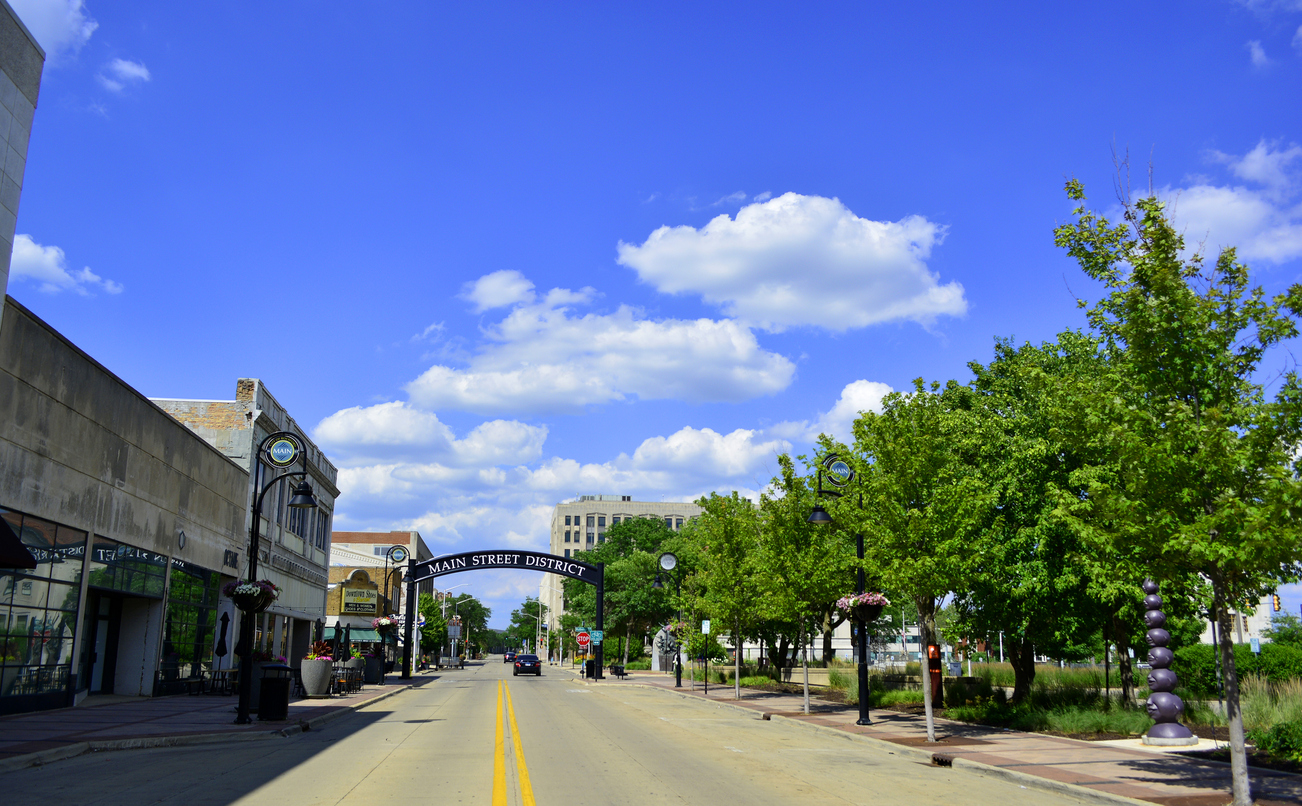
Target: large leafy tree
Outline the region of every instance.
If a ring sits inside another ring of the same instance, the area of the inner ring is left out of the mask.
[[[425,625],[419,628],[419,645],[422,653],[430,652],[445,646],[447,642],[447,634],[446,623],[439,604],[433,595],[428,593],[421,593],[418,598],[418,612],[425,617]]]
[[[956,593],[955,608],[962,633],[989,638],[1001,632],[1014,670],[1014,702],[1027,697],[1035,676],[1034,656],[1038,653],[1072,660],[1091,654],[1090,639],[1102,617],[1098,601],[1090,595],[1090,569],[1099,570],[1096,563],[1081,563],[1080,541],[1074,531],[1054,514],[1058,491],[1069,486],[1069,475],[1083,463],[1076,452],[1065,447],[1059,434],[1061,421],[1055,410],[1056,390],[1082,376],[1098,374],[1101,363],[1096,341],[1077,333],[1063,333],[1055,343],[1014,345],[1011,341],[996,341],[994,359],[988,365],[968,364],[974,375],[975,404],[984,413],[986,441],[977,447],[981,476],[998,500],[978,538],[981,561],[972,566],[967,585]]]
[[[548,608],[535,597],[527,597],[518,609],[513,610],[510,623],[504,632],[511,640],[511,645],[519,647],[534,646],[536,637],[542,632],[539,625],[545,621]],[[542,653],[541,646],[535,646],[535,651]]]
[[[918,378],[911,392],[889,394],[883,401],[881,413],[865,412],[854,422],[854,457],[864,498],[862,508],[842,497],[834,509],[836,521],[861,529],[866,535],[866,563],[871,573],[886,589],[908,597],[918,610],[924,646],[936,642],[936,616],[939,603],[949,592],[965,590],[972,568],[985,560],[979,554],[981,530],[989,525],[994,495],[977,471],[980,451],[989,422],[975,405],[973,391],[952,381],[942,388],[934,382],[929,388]],[[935,741],[934,712],[925,656],[922,670],[928,741]]]
[[[713,493],[698,500],[703,512],[694,523],[692,532],[701,544],[701,569],[705,590],[703,595],[705,610],[731,634],[734,646],[734,679],[735,697],[740,698],[741,642],[760,618],[757,603],[760,598],[760,575],[757,560],[760,555],[760,525],[759,510],[752,502],[733,491],[729,496],[723,496]]]
[[[1230,732],[1234,804],[1251,803],[1229,617],[1230,608],[1298,577],[1302,554],[1302,487],[1297,472],[1295,449],[1302,439],[1302,388],[1292,367],[1270,378],[1273,394],[1268,396],[1258,374],[1270,348],[1297,336],[1297,317],[1302,309],[1302,286],[1271,299],[1249,284],[1249,273],[1232,249],[1223,250],[1210,266],[1198,253],[1185,258],[1185,244],[1156,197],[1125,204],[1124,220],[1116,225],[1085,208],[1083,187],[1074,179],[1066,184],[1069,197],[1079,202],[1074,220],[1055,229],[1055,239],[1107,293],[1087,314],[1102,343],[1109,369],[1104,394],[1076,401],[1097,422],[1096,442],[1114,458],[1116,473],[1083,475],[1094,510],[1113,522],[1127,525],[1102,534],[1122,552],[1144,560],[1157,578],[1183,573],[1201,574],[1210,581],[1220,638]]]

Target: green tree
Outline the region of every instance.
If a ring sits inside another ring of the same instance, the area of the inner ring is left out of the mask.
[[[488,620],[491,615],[491,609],[484,605],[471,594],[464,593],[447,598],[446,612],[450,615],[454,613],[460,617],[462,624],[462,640],[466,646],[468,657],[472,647],[482,646],[489,632]]]
[[[1278,613],[1273,615],[1271,626],[1263,631],[1263,635],[1273,643],[1290,645],[1302,648],[1302,619],[1290,613]]]
[[[731,632],[734,648],[734,679],[735,697],[740,699],[740,672],[742,639],[750,633],[760,616],[756,604],[760,597],[760,575],[756,560],[760,555],[760,510],[734,490],[728,497],[713,493],[696,501],[704,510],[695,522],[692,534],[701,542],[701,574],[705,586],[704,605],[711,618]]]
[[[440,606],[432,594],[423,593],[418,596],[417,612],[425,617],[425,625],[419,628],[419,645],[422,653],[432,652],[446,646],[447,642],[447,635],[446,622],[443,617]]]
[[[1299,576],[1302,488],[1292,452],[1302,439],[1302,392],[1296,372],[1287,368],[1271,383],[1276,393],[1269,399],[1257,376],[1267,350],[1297,335],[1296,319],[1302,307],[1302,286],[1271,299],[1249,284],[1249,271],[1228,248],[1209,267],[1199,253],[1184,259],[1185,246],[1156,197],[1125,204],[1124,221],[1116,226],[1085,208],[1083,186],[1071,179],[1065,189],[1076,202],[1075,221],[1056,228],[1055,239],[1107,293],[1088,313],[1089,323],[1101,340],[1109,368],[1104,394],[1076,401],[1098,425],[1097,442],[1115,459],[1115,474],[1081,474],[1095,509],[1113,522],[1127,525],[1106,535],[1123,554],[1144,560],[1157,579],[1184,573],[1201,574],[1211,582],[1213,611],[1219,622],[1232,760],[1234,804],[1251,803],[1229,613],[1236,603],[1253,599]]]
[[[537,597],[527,597],[520,607],[512,611],[510,624],[505,631],[506,636],[513,640],[512,646],[520,647],[536,645],[536,638],[540,633],[540,624],[546,620],[546,615],[549,610]],[[545,655],[542,651],[541,645],[537,645],[535,651]]]
[[[883,400],[881,413],[865,412],[854,422],[854,458],[864,500],[862,509],[843,497],[834,506],[836,520],[864,531],[866,563],[873,578],[880,579],[886,588],[909,598],[918,611],[924,647],[936,641],[936,610],[941,599],[950,592],[965,590],[973,565],[986,559],[978,556],[980,530],[989,526],[994,496],[976,470],[980,449],[990,424],[974,406],[973,391],[952,381],[942,389],[937,383],[927,388],[919,378],[910,393],[892,393]],[[922,672],[928,741],[935,741],[934,712],[924,653]]]

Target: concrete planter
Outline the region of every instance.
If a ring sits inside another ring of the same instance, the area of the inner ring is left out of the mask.
[[[328,697],[330,693],[330,682],[333,663],[331,660],[317,659],[309,659],[302,662],[301,671],[301,677],[307,697],[312,698]]]

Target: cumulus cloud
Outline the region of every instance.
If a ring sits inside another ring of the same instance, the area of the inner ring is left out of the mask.
[[[1283,148],[1279,143],[1264,140],[1242,157],[1215,152],[1211,156],[1214,161],[1226,164],[1233,175],[1246,183],[1238,185],[1217,185],[1204,181],[1185,188],[1164,187],[1158,195],[1167,201],[1172,219],[1183,234],[1191,251],[1205,245],[1205,253],[1212,257],[1222,248],[1236,246],[1239,257],[1245,260],[1264,260],[1278,264],[1302,257],[1302,206],[1297,200],[1302,163],[1302,148],[1295,143]]]
[[[942,285],[926,264],[932,249],[943,240],[945,228],[915,214],[893,223],[861,219],[836,199],[787,193],[777,198],[744,206],[734,218],[721,214],[702,228],[661,226],[639,245],[620,242],[617,261],[635,270],[643,281],[668,294],[694,293],[721,307],[726,314],[771,331],[804,325],[839,331],[895,320],[910,320],[929,325],[940,315],[962,315],[967,308],[962,286],[954,282]]]
[[[733,320],[650,320],[629,306],[621,306],[611,314],[575,314],[572,307],[590,301],[595,292],[554,289],[537,301],[521,302],[501,321],[484,329],[487,342],[464,369],[435,364],[405,388],[414,404],[423,409],[454,409],[479,413],[509,412],[580,411],[587,405],[629,399],[676,399],[696,402],[744,400],[781,391],[792,382],[796,366],[783,356],[762,349],[750,329]]]
[[[540,457],[548,431],[547,427],[529,425],[515,421],[496,420],[480,424],[462,439],[457,439],[450,428],[439,420],[436,414],[415,409],[401,402],[391,402],[368,407],[355,407],[342,410],[324,418],[314,431],[313,439],[343,459],[417,457],[436,460],[456,468],[526,463]]]
[[[517,271],[511,270],[502,270],[480,277],[477,281],[463,285],[461,297],[474,303],[476,313],[492,309],[533,301],[534,295],[534,284]]]
[[[1292,47],[1302,55],[1302,25],[1300,25],[1292,38],[1291,43]]]
[[[69,290],[84,296],[89,296],[97,289],[109,294],[119,294],[124,288],[117,282],[100,277],[87,267],[77,270],[69,270],[64,250],[56,246],[43,246],[33,241],[29,235],[19,233],[14,241],[9,278],[13,280],[29,281],[35,283],[41,292],[53,294]]]
[[[889,385],[875,381],[857,380],[846,385],[834,405],[813,421],[785,421],[774,425],[767,429],[768,434],[785,438],[809,442],[815,441],[822,433],[847,444],[853,442],[852,424],[861,413],[869,411],[880,412],[883,398],[894,390]]]
[[[89,39],[99,24],[88,16],[83,0],[12,0],[10,4],[46,53],[47,63],[58,64],[64,56],[75,54]]]
[[[1252,65],[1258,69],[1267,67],[1272,62],[1267,56],[1259,40],[1252,40],[1247,42],[1245,46],[1249,52]]]
[[[112,92],[120,92],[129,84],[140,82],[148,82],[151,78],[149,71],[143,64],[119,58],[115,58],[106,65],[96,77],[101,85]]]

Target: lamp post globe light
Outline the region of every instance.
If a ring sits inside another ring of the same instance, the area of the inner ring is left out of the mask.
[[[675,582],[676,590],[676,601],[678,605],[676,620],[677,625],[682,623],[681,604],[681,580],[679,575],[674,572],[677,565],[677,557],[672,553],[666,552],[660,555],[658,562],[663,574],[667,575]],[[681,660],[682,648],[675,638],[675,688],[681,688],[682,666]],[[661,573],[657,573],[653,585],[653,589],[662,589]]]
[[[318,505],[311,487],[306,478],[308,474],[306,454],[294,433],[281,431],[270,434],[261,443],[254,457],[253,478],[258,478],[262,462],[281,471],[301,462],[302,470],[284,472],[268,480],[254,497],[248,561],[248,578],[251,583],[257,581],[262,505],[267,493],[280,482],[300,476],[303,480],[295,485],[288,506],[292,509],[315,509]],[[247,724],[251,722],[249,714],[252,688],[253,661],[252,657],[255,610],[249,609],[241,612],[239,690],[236,724]]]
[[[857,613],[854,622],[856,646],[858,655],[857,674],[859,693],[859,715],[856,725],[871,725],[869,714],[869,679],[867,665],[867,621]],[[855,479],[855,472],[836,454],[830,454],[819,466],[817,496],[827,495],[839,498],[842,494],[841,490]],[[856,594],[861,595],[866,593],[866,581],[862,563],[864,556],[864,539],[862,531],[857,531],[856,536],[857,557],[860,562],[856,574]],[[817,500],[806,522],[821,527],[831,526],[835,521]],[[827,480],[835,489],[823,489],[824,470],[827,475]],[[858,506],[862,509],[862,493],[858,492]]]

